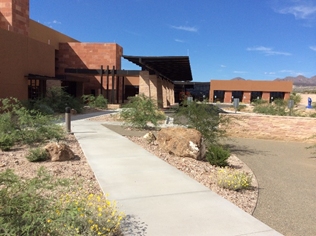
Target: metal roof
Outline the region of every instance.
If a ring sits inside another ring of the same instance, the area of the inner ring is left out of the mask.
[[[188,56],[131,56],[123,55],[123,59],[124,58],[135,64],[139,66],[144,70],[153,71],[157,74],[163,77],[172,81],[193,81],[190,64]]]

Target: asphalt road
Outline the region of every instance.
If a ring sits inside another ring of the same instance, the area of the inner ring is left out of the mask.
[[[316,154],[312,154],[316,149],[306,149],[309,145],[304,143],[249,139],[239,138],[235,138],[225,142],[230,146],[231,152],[235,154],[251,168],[256,176],[259,184],[259,194],[258,203],[253,215],[257,218],[282,234],[289,236],[312,236],[316,235]]]

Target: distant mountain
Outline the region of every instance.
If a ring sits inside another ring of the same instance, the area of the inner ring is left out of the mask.
[[[230,80],[245,80],[245,79],[240,77],[236,77],[232,79]]]
[[[292,81],[294,86],[316,86],[316,76],[314,76],[310,78],[308,78],[302,75],[298,75],[300,76],[293,77],[289,76],[284,78],[278,78],[274,80],[277,81]],[[244,80],[246,79],[239,77],[237,77],[232,79],[230,80]]]
[[[294,86],[316,86],[316,76],[314,76],[310,78],[304,77],[306,76],[298,75],[300,76],[293,77],[289,76],[282,79],[280,78],[275,79],[275,81],[292,81]]]

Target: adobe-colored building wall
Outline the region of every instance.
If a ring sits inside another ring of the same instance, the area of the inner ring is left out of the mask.
[[[50,28],[30,19],[29,24],[29,37],[39,41],[50,45],[54,47],[56,50],[59,49],[59,43],[72,42],[79,42],[79,41],[70,37]]]
[[[55,76],[54,55],[55,51],[54,48],[48,45],[18,34],[6,30],[0,29],[0,97],[2,98],[12,96],[25,101],[28,97],[28,80],[25,76],[29,74],[38,74],[46,76]]]
[[[160,108],[161,107],[167,107],[174,104],[174,85],[170,82],[157,76],[158,75],[149,75],[149,71],[142,71],[140,72],[139,81],[139,94],[143,94],[148,97],[150,97],[155,100],[156,100]]]
[[[113,43],[88,43],[70,42],[68,43],[60,43],[59,45],[58,60],[56,64],[58,68],[56,74],[65,74],[63,69],[69,68],[92,69],[100,69],[102,64],[104,69],[106,69],[108,65],[110,70],[114,68],[120,70],[121,68],[121,58],[123,51],[122,47],[117,44]],[[82,77],[90,78],[90,82],[85,84],[85,89],[88,94],[90,93],[90,90],[95,89],[99,90],[101,81],[100,80],[100,76],[92,76],[82,75]],[[107,89],[107,81],[104,75],[103,78],[103,89]],[[112,89],[112,76],[110,76],[109,81],[109,89]],[[117,84],[114,84],[113,89],[115,90]]]
[[[293,84],[291,81],[262,81],[240,80],[212,80],[210,83],[210,87],[209,102],[213,102],[214,95],[214,91],[225,91],[224,102],[232,102],[232,91],[240,91],[244,92],[243,97],[243,102],[250,104],[251,92],[262,92],[262,99],[270,101],[270,92],[284,92],[284,99],[289,98],[290,94],[292,90]]]
[[[0,19],[0,28],[13,32],[27,36],[29,33],[29,0],[0,0],[0,12],[1,10]]]
[[[125,85],[129,85],[138,86],[139,84],[139,76],[135,77],[130,76],[126,77],[125,78]]]

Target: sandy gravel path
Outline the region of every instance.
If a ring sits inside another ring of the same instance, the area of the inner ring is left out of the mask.
[[[300,235],[309,236],[316,235],[316,154],[312,154],[315,150],[305,148],[309,145],[303,143],[239,138],[234,138],[227,142],[231,149],[232,153],[234,153],[252,169],[256,176],[259,184],[259,197],[257,206],[254,212],[255,217],[283,234],[291,236],[295,235],[302,236]]]

